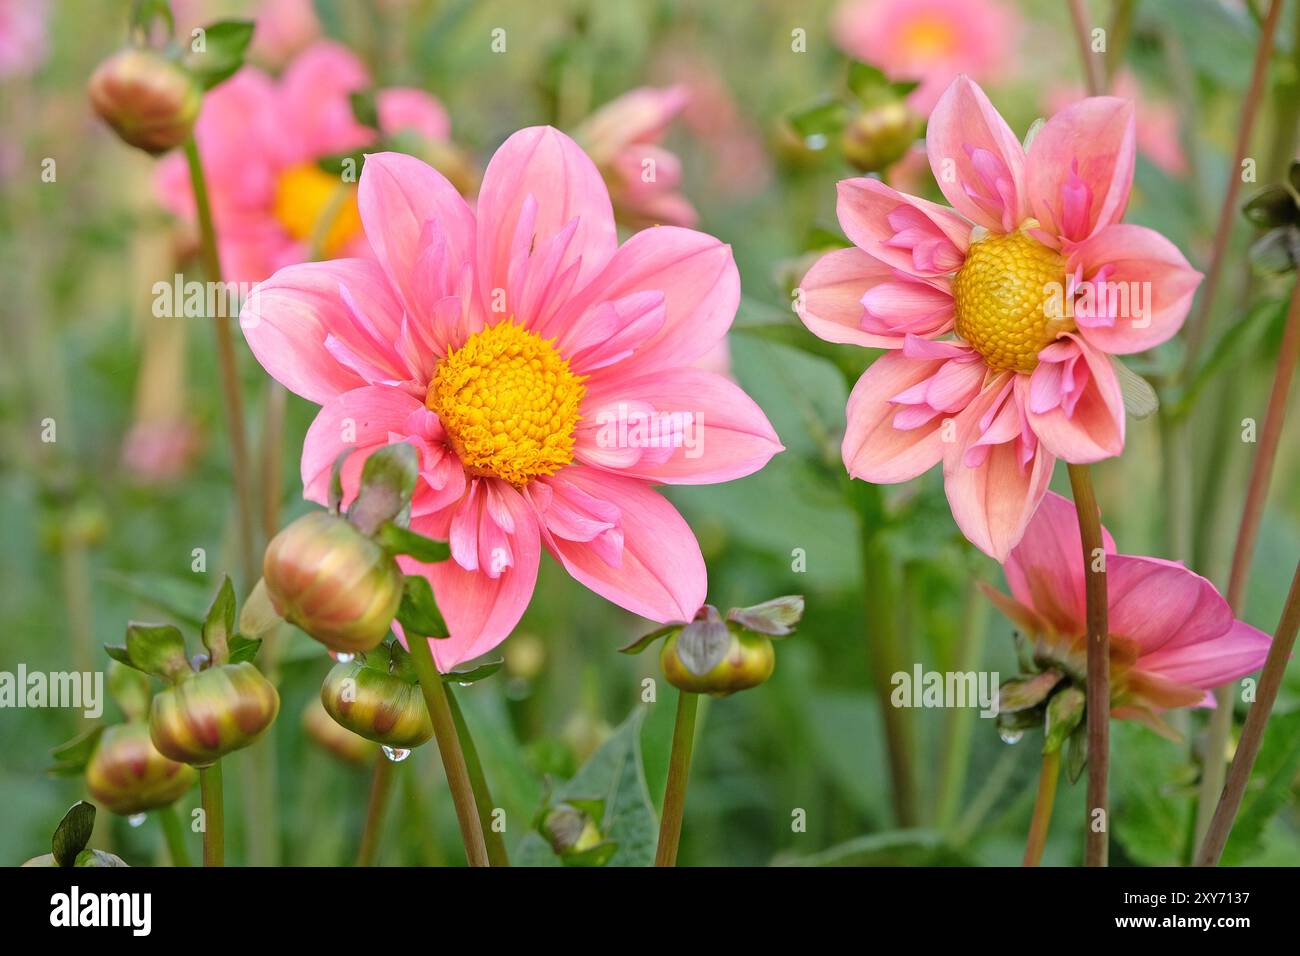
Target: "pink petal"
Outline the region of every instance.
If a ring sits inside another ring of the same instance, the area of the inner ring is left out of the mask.
[[[893,267],[915,275],[935,276],[950,273],[961,267],[969,243],[970,225],[950,210],[929,201],[897,192],[878,180],[868,178],[845,179],[838,183],[837,216],[846,234],[857,247]]]
[[[524,250],[539,248],[576,218],[578,226],[555,270],[560,274],[575,266],[578,288],[596,276],[616,252],[617,238],[609,195],[596,167],[571,138],[550,127],[532,127],[515,133],[496,151],[485,172],[477,205],[477,265],[480,296],[485,305],[493,302],[494,290],[510,290],[509,273],[518,230],[529,204],[533,218],[524,237]],[[529,322],[533,317],[516,313],[519,304],[506,300],[505,316],[515,316],[517,321]]]
[[[1241,621],[1233,621],[1231,627],[1218,637],[1177,647],[1166,646],[1157,652],[1141,657],[1137,666],[1145,671],[1154,671],[1169,679],[1205,688],[1213,688],[1258,670],[1264,664],[1271,642],[1269,635]]]
[[[865,309],[861,300],[870,288],[893,277],[894,269],[856,247],[829,252],[816,261],[799,285],[800,296],[796,301],[796,311],[806,327],[823,340],[872,348],[898,348],[901,344],[901,335],[886,335],[866,331],[863,327]]]
[[[1133,101],[1114,97],[1091,97],[1070,105],[1052,117],[1033,138],[1026,161],[1027,188],[1033,213],[1044,230],[1074,242],[1082,241],[1123,218],[1133,178],[1135,155],[1135,113]]]
[[[389,443],[390,433],[403,433],[408,416],[423,407],[417,398],[400,389],[378,386],[365,386],[338,395],[328,400],[319,411],[305,437],[301,463],[304,498],[326,504],[332,465],[339,455],[350,447],[357,451],[350,456],[343,472],[346,503],[355,495],[361,466],[372,450]]]
[[[618,527],[623,537],[621,557],[617,565],[611,565],[602,555],[602,549],[593,543],[569,540],[545,531],[547,548],[574,578],[601,596],[636,614],[660,622],[690,620],[706,599],[707,575],[700,549],[689,526],[666,499],[640,481],[575,465],[561,472],[561,477],[581,491],[619,510]]]
[[[1232,610],[1209,581],[1178,563],[1140,556],[1117,555],[1107,561],[1107,577],[1110,633],[1136,641],[1144,656],[1159,651],[1169,652],[1219,638],[1229,631],[1233,622]]]
[[[291,391],[321,405],[339,394],[369,383],[365,378],[333,357],[326,344],[330,335],[348,345],[351,351],[373,365],[391,368],[397,360],[391,345],[398,338],[402,310],[377,263],[360,259],[340,259],[327,262],[302,264],[286,267],[255,288],[240,312],[240,324],[251,350],[269,374]]]
[[[900,406],[892,401],[897,395],[925,381],[942,367],[943,360],[913,360],[898,352],[890,352],[878,358],[860,377],[849,398],[846,410],[847,426],[841,449],[845,466],[852,477],[875,483],[894,483],[909,480],[929,469],[943,457],[943,418],[937,417],[915,428],[900,430],[893,425]]]
[[[319,41],[295,58],[286,69],[280,81],[278,103],[280,127],[278,141],[300,154],[294,159],[304,159],[354,150],[373,142],[374,132],[356,122],[348,94],[371,85],[368,73],[357,57],[345,47],[332,41]]]
[[[1101,351],[1113,354],[1128,354],[1152,348],[1171,338],[1182,326],[1202,277],[1171,242],[1152,230],[1137,225],[1120,224],[1107,227],[1075,248],[1069,258],[1069,272],[1080,271],[1087,280],[1104,270],[1105,282],[1094,288],[1094,299],[1115,297],[1119,307],[1111,325],[1088,325],[1080,318],[1080,335]]]
[[[1067,338],[1073,355],[1060,362],[1041,361],[1030,377],[1031,400],[1027,409],[1029,423],[1044,446],[1055,456],[1076,464],[1090,463],[1117,455],[1123,450],[1126,418],[1120,386],[1109,358],[1078,337],[1072,335]],[[1060,369],[1062,364],[1072,364],[1077,395],[1068,396],[1064,393]],[[1050,382],[1043,390],[1049,393],[1038,400],[1034,395],[1035,387]]]
[[[949,85],[932,112],[927,128],[926,151],[940,189],[958,213],[995,232],[1012,232],[1030,214],[1025,185],[1025,157],[1019,141],[979,86],[961,74]]]
[[[580,410],[584,426],[576,450],[578,459],[599,465],[585,456],[583,444],[594,442],[598,452],[611,448],[640,447],[652,452],[617,470],[625,476],[675,484],[706,484],[732,480],[758,471],[783,447],[763,412],[738,385],[724,377],[695,367],[659,371],[629,379],[617,374],[617,368],[590,381]]]
[[[421,89],[406,87],[389,87],[379,91],[376,98],[380,128],[389,135],[405,132],[412,132],[429,140],[438,141],[446,140],[450,135],[450,121],[446,110],[438,99]]]

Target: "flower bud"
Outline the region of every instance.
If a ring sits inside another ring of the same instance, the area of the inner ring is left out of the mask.
[[[274,687],[250,662],[210,667],[185,677],[153,698],[149,723],[151,739],[163,756],[198,767],[209,766],[224,755],[249,746],[268,728],[278,714],[279,696]]]
[[[852,119],[843,131],[841,142],[842,153],[848,162],[863,172],[879,172],[901,158],[918,136],[920,128],[918,117],[900,100],[892,100],[867,108]]]
[[[277,613],[331,649],[351,653],[370,651],[385,638],[402,599],[404,578],[394,558],[344,519],[324,512],[313,512],[295,521],[278,533],[266,548],[263,571],[268,594]]]
[[[312,740],[324,749],[346,763],[358,766],[371,765],[381,752],[376,744],[347,729],[333,719],[324,709],[318,697],[312,697],[302,714],[302,728]]]
[[[161,754],[151,742],[148,724],[142,721],[133,721],[105,728],[86,768],[86,781],[92,797],[109,811],[121,815],[131,815],[169,805],[190,789],[196,781],[197,774],[193,767],[169,759]]]
[[[709,694],[719,697],[760,685],[770,677],[775,668],[775,654],[770,637],[729,628],[726,633],[729,642],[725,653],[718,662],[703,674],[697,674],[688,667],[679,653],[679,645],[684,633],[674,633],[665,642],[661,651],[660,662],[665,676],[669,683],[683,691]]]
[[[590,851],[603,841],[602,834],[590,814],[568,803],[561,803],[548,812],[542,822],[541,831],[557,856],[571,858]]]
[[[121,858],[114,854],[92,849],[85,849],[77,853],[73,867],[129,867]],[[59,865],[53,854],[49,853],[28,860],[21,865],[24,867],[58,867]]]
[[[344,728],[369,740],[395,748],[412,749],[428,741],[434,732],[420,686],[402,677],[355,660],[337,664],[327,675],[321,689],[321,702],[328,714]]]
[[[130,47],[113,54],[96,69],[88,84],[89,97],[95,110],[127,144],[156,155],[182,144],[190,135],[200,110],[203,92],[197,82],[181,65],[152,50]]]

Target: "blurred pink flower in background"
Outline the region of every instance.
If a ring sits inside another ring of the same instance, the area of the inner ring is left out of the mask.
[[[323,406],[306,437],[301,467],[306,497],[324,503],[332,464],[342,451],[355,448],[342,470],[345,498],[355,494],[363,461],[377,446],[409,441],[420,451],[420,477],[411,512],[413,530],[450,543],[452,559],[429,565],[402,558],[405,570],[428,577],[452,637],[430,643],[442,671],[487,652],[509,635],[532,597],[542,545],[579,583],[632,612],[658,621],[689,620],[706,598],[706,569],[693,531],[653,485],[720,483],[757,471],[782,447],[762,411],[738,386],[719,375],[691,367],[722,341],[738,308],[740,285],[730,247],[703,233],[672,226],[645,229],[619,246],[610,198],[597,167],[570,138],[546,126],[518,131],[499,148],[485,172],[475,210],[432,168],[407,154],[381,153],[368,157],[360,180],[359,213],[375,257],[290,266],[260,285],[240,317],[250,348],[269,373],[295,393]]]
[[[1188,706],[1214,707],[1213,688],[1253,672],[1263,665],[1272,638],[1238,619],[1211,582],[1178,563],[1156,558],[1118,554],[1111,536],[1104,530],[1111,665],[1111,710],[1113,717],[1138,719],[1162,733],[1171,733],[1157,715],[1165,709]],[[1086,672],[1086,626],[1083,552],[1075,505],[1059,495],[1048,493],[1019,543],[1010,553],[1004,568],[1011,596],[982,584],[994,604],[1034,642],[1034,658],[1049,660],[1071,674]]]
[[[364,148],[375,143],[375,133],[354,119],[348,94],[367,87],[371,81],[363,65],[349,50],[330,41],[320,41],[294,60],[277,81],[254,67],[246,67],[207,95],[195,130],[207,180],[226,281],[260,281],[284,265],[307,260],[314,239],[321,236],[324,257],[367,254],[356,203],[356,187],[317,167],[319,159]],[[433,140],[449,136],[449,120],[440,102],[422,90],[391,88],[378,92],[379,123],[387,134],[409,129]],[[163,204],[179,216],[194,221],[193,199],[185,158],[177,152],[160,162],[156,182]]]
[[[44,61],[48,52],[47,39],[47,27],[48,5],[47,0],[0,0],[0,79],[18,76],[26,76],[35,72]]]
[[[1138,151],[1165,173],[1178,177],[1185,176],[1188,168],[1180,134],[1180,125],[1177,109],[1170,103],[1144,95],[1136,77],[1131,70],[1121,69],[1116,73],[1112,85],[1112,93],[1116,96],[1134,101],[1136,112],[1136,137]],[[1051,88],[1045,98],[1045,104],[1049,112],[1059,112],[1071,104],[1087,96],[1083,86],[1062,86]]]
[[[831,25],[836,42],[848,55],[881,69],[890,81],[919,81],[921,85],[908,96],[909,106],[926,115],[955,76],[964,72],[980,82],[998,78],[1012,57],[1022,22],[1017,11],[1002,0],[846,0],[836,8]]]
[[[124,439],[121,454],[123,466],[133,479],[143,484],[160,484],[174,481],[186,472],[201,444],[200,434],[192,421],[184,419],[172,418],[167,420],[143,421],[133,424]]]
[[[1125,408],[1111,356],[1144,351],[1170,339],[1182,325],[1201,277],[1168,239],[1147,228],[1122,223],[1134,174],[1135,134],[1132,102],[1110,97],[1084,99],[1051,118],[1038,132],[1027,153],[977,84],[960,76],[942,96],[929,121],[926,149],[935,177],[952,209],[898,192],[872,178],[839,182],[838,220],[854,246],[824,255],[803,278],[799,314],[809,329],[824,340],[890,350],[867,368],[850,395],[842,454],[850,475],[876,484],[909,481],[942,460],[947,496],[957,524],[972,543],[1000,561],[1014,548],[1046,490],[1057,458],[1083,464],[1119,454],[1125,442]]]
[[[321,37],[322,31],[312,0],[263,0],[256,9],[254,16],[256,26],[250,52],[257,61],[272,67],[283,66]]]
[[[635,227],[663,224],[693,227],[697,220],[696,210],[678,191],[681,181],[681,164],[678,157],[659,145],[669,124],[685,106],[690,96],[685,86],[678,85],[664,88],[639,87],[611,101],[591,114],[574,132],[574,138],[582,146],[604,176],[616,214],[622,220]]]

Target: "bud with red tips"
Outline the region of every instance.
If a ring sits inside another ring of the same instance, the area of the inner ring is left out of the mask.
[[[88,84],[88,94],[94,109],[115,131],[124,142],[154,155],[160,154],[182,144],[191,134],[201,106],[202,92],[199,83],[182,65],[153,50],[129,46],[112,55],[95,70]]]
[[[166,758],[152,743],[148,723],[132,721],[105,728],[85,769],[87,786],[92,797],[111,812],[121,815],[133,815],[169,805],[191,789],[197,780],[197,774],[192,766]]]
[[[156,695],[153,700],[149,725],[152,742],[165,757],[198,767],[209,766],[225,755],[248,746],[257,740],[276,718],[279,708],[279,697],[273,685],[249,662],[215,666],[194,673]]]
[[[428,741],[433,736],[433,726],[418,682],[406,651],[396,641],[361,658],[336,664],[326,677],[321,690],[321,702],[326,712],[342,727],[362,737],[393,748],[412,749]]]

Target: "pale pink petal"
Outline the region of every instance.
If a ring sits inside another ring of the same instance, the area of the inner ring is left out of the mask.
[[[1045,231],[1073,242],[1080,242],[1120,220],[1126,208],[1133,177],[1135,156],[1135,114],[1133,101],[1114,97],[1091,97],[1070,105],[1052,117],[1039,131],[1030,145],[1026,162],[1027,189],[1033,213]]]
[[[1030,377],[1030,399],[1027,411],[1030,425],[1047,450],[1057,457],[1076,464],[1090,463],[1118,455],[1124,446],[1126,416],[1120,386],[1108,356],[1096,350],[1084,340],[1073,335],[1052,346],[1054,361],[1048,361],[1041,355],[1039,364]]]
[[[690,620],[706,599],[707,573],[696,539],[686,522],[666,499],[639,480],[626,478],[575,465],[561,472],[561,477],[581,491],[619,510],[617,526],[623,537],[621,556],[616,566],[606,561],[601,548],[590,542],[573,541],[547,532],[547,548],[575,579],[603,597],[636,614],[658,622]]]
[[[318,263],[307,263],[286,267],[255,288],[240,312],[240,325],[253,353],[269,374],[291,391],[320,405],[337,395],[369,383],[365,377],[338,360],[326,345],[329,338],[348,344],[350,352],[376,365],[391,367],[397,359],[392,347],[399,333],[402,310],[378,265],[366,259],[341,259]]]
[[[1107,227],[1072,251],[1068,264],[1069,272],[1081,274],[1086,281],[1100,275],[1105,278],[1092,289],[1093,306],[1100,306],[1104,300],[1110,307],[1096,310],[1112,321],[1108,325],[1079,316],[1080,334],[1096,348],[1111,354],[1127,354],[1151,349],[1172,337],[1182,326],[1202,277],[1171,242],[1152,230],[1137,225],[1119,224]]]
[[[943,433],[945,418],[936,417],[918,427],[901,430],[893,425],[900,408],[893,400],[901,393],[923,382],[939,370],[945,360],[914,360],[898,352],[890,352],[877,359],[860,377],[849,398],[846,410],[847,426],[841,449],[845,466],[852,477],[875,483],[894,483],[910,480],[939,462],[943,455]]]
[[[926,337],[941,334],[951,328],[953,319],[952,296],[929,282],[907,278],[892,267],[856,247],[828,252],[815,263],[800,284],[795,310],[807,328],[823,340],[872,348],[899,348],[908,333]]]
[[[1012,232],[1030,214],[1025,185],[1025,156],[1019,141],[979,87],[965,75],[956,78],[941,97],[930,117],[927,130],[926,151],[940,189],[958,213],[995,232]]]
[[[291,161],[300,161],[329,154],[347,152],[367,145],[374,140],[374,132],[358,123],[352,109],[349,95],[368,86],[371,80],[360,60],[347,48],[333,41],[323,40],[312,45],[289,64],[280,80],[277,104],[281,126],[279,142]]]
[[[1233,621],[1231,627],[1219,637],[1175,647],[1165,646],[1161,650],[1141,657],[1137,666],[1143,670],[1156,671],[1166,678],[1204,688],[1213,688],[1258,670],[1266,659],[1271,642],[1269,635],[1241,621]]]
[[[350,448],[355,449],[343,469],[344,500],[349,502],[357,490],[361,466],[374,448],[389,444],[391,433],[403,433],[408,416],[422,408],[420,401],[401,389],[378,386],[365,386],[338,395],[326,401],[317,414],[305,437],[301,462],[304,497],[322,504],[326,503],[332,466],[340,454]]]
[[[950,210],[932,202],[898,192],[875,178],[844,179],[838,183],[837,215],[842,228],[851,241],[859,248],[891,266],[916,275],[933,276],[950,273],[960,268],[969,244],[971,225]]]
[[[618,472],[626,476],[675,484],[706,484],[732,480],[758,471],[783,447],[763,412],[740,387],[725,377],[696,368],[668,369],[632,378],[624,377],[617,366],[590,380],[580,411],[584,426],[574,453],[579,459],[595,465],[584,454],[584,444],[595,442],[597,452],[611,448],[636,448],[665,453],[644,455]]]
[[[428,140],[441,141],[450,137],[450,121],[446,110],[436,98],[422,89],[406,87],[389,87],[379,91],[376,100],[380,128],[387,134],[392,135],[407,132],[414,133]]]
[[[1147,557],[1117,555],[1107,561],[1107,579],[1110,633],[1136,641],[1143,656],[1162,650],[1166,652],[1211,640],[1229,631],[1233,621],[1232,610],[1209,581],[1180,564]]]

